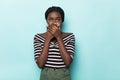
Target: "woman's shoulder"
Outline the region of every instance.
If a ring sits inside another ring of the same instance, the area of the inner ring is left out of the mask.
[[[62,38],[64,38],[68,36],[74,36],[74,34],[73,33],[63,32],[62,33]]]
[[[34,38],[35,37],[39,36],[44,38],[45,37],[45,33],[39,33],[35,34]]]

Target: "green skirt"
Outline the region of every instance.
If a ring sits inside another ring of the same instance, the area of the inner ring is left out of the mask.
[[[70,77],[70,73],[68,68],[62,68],[58,69],[52,68],[43,68],[41,72],[40,80],[71,80]]]

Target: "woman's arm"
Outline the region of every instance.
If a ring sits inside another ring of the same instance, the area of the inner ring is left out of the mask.
[[[53,37],[49,32],[46,32],[45,35],[45,39],[42,51],[41,51],[40,55],[37,59],[37,62],[38,66],[42,68],[42,66],[43,68],[45,64],[48,56],[48,54],[50,42]]]
[[[67,51],[63,42],[63,40],[61,36],[58,36],[57,39],[59,46],[61,57],[62,57],[64,62],[66,66],[69,66],[71,63],[72,59],[70,55]]]

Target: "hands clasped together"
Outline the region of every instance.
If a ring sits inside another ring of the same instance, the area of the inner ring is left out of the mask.
[[[60,26],[57,24],[52,24],[52,25],[47,27],[47,31],[46,35],[47,33],[46,38],[49,38],[50,40],[55,37],[56,39],[60,37],[61,37],[61,35]]]

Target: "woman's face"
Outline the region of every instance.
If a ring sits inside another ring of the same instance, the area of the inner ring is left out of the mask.
[[[62,20],[61,16],[59,12],[53,11],[54,12],[50,12],[48,15],[47,20],[48,27],[58,27],[59,29],[60,30],[62,22]]]

